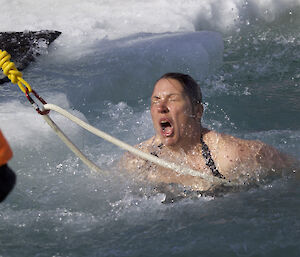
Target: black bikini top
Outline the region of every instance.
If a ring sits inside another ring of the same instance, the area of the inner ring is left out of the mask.
[[[213,160],[209,149],[207,145],[204,141],[203,138],[203,134],[201,134],[200,140],[202,147],[202,155],[205,159],[206,164],[210,169],[211,170],[213,175],[219,178],[225,179],[225,178],[218,170],[216,166],[214,161]],[[159,157],[155,150],[149,153],[153,155]],[[162,143],[158,145],[159,150],[160,149],[164,146],[163,145]]]
[[[205,159],[206,163],[206,164],[210,169],[212,171],[213,175],[220,178],[225,179],[225,178],[218,170],[213,160],[209,149],[207,145],[204,141],[203,138],[203,134],[201,134],[200,141],[202,145],[202,154]]]

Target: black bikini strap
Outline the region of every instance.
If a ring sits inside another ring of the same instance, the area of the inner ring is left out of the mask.
[[[206,164],[210,169],[212,172],[214,176],[225,179],[225,178],[218,170],[213,160],[209,149],[207,145],[204,141],[203,138],[203,134],[201,134],[200,141],[202,145],[202,154],[205,159],[206,163]],[[154,156],[159,157],[157,152],[155,150],[151,152],[149,153]],[[162,149],[163,145],[162,143],[157,146],[160,149]]]
[[[159,157],[157,151],[155,150],[153,151],[151,151],[150,154],[155,156],[158,157]],[[163,145],[163,143],[160,143],[157,147],[157,148],[162,149]],[[154,145],[152,141],[152,147]]]
[[[206,143],[204,142],[203,138],[203,134],[201,134],[200,141],[202,145],[202,154],[205,159],[206,163],[206,164],[210,169],[212,172],[214,176],[225,179],[225,178],[218,170],[213,160],[209,149]]]

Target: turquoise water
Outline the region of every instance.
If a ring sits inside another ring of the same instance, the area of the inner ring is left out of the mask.
[[[73,6],[63,2],[59,12],[55,6],[56,1],[47,9],[47,1],[37,8],[32,0],[17,9],[27,11],[27,21],[15,19],[0,30],[49,29],[61,29],[64,35],[42,56],[24,72],[24,77],[47,101],[60,106],[108,133],[131,144],[135,144],[149,137],[153,132],[149,110],[149,96],[154,82],[163,72],[174,70],[189,73],[199,81],[204,95],[205,109],[204,123],[207,127],[248,139],[259,139],[300,159],[300,93],[299,46],[300,4],[296,1],[274,1],[264,5],[254,1],[229,1],[219,2],[175,1],[170,9],[167,1],[153,1],[151,8],[144,2],[131,1],[127,6],[116,0],[111,2],[73,1]],[[23,95],[13,85],[7,84],[0,88],[0,126],[10,142],[15,155],[10,164],[18,176],[17,186],[9,197],[0,207],[0,256],[226,256],[300,256],[300,182],[288,177],[284,177],[244,192],[233,193],[217,198],[207,197],[183,199],[172,204],[162,204],[165,194],[153,194],[151,186],[138,184],[115,166],[123,152],[115,146],[93,136],[53,112],[51,116],[85,154],[108,172],[94,174],[71,153],[33,110]],[[203,34],[202,30],[219,32]],[[208,15],[209,8],[214,18]]]

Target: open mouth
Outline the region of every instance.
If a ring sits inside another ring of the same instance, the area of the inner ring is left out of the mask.
[[[172,124],[170,120],[166,119],[161,119],[160,122],[161,130],[161,134],[166,137],[172,136],[174,131],[173,125]]]

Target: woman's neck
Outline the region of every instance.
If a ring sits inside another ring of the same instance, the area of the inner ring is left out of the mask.
[[[192,130],[189,135],[188,135],[184,138],[181,139],[179,143],[175,145],[169,146],[167,147],[172,151],[176,152],[180,152],[184,151],[187,155],[189,152],[193,152],[199,146],[200,142],[201,135],[208,132],[208,129],[204,128],[200,125],[199,125]]]

